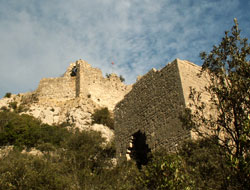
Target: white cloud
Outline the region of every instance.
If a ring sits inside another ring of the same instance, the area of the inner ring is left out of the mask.
[[[101,68],[104,74],[112,71],[111,62],[115,62],[114,70],[125,77],[128,83],[134,82],[137,75],[144,74],[153,67],[160,68],[177,57],[199,63],[199,52],[203,50],[209,51],[213,44],[217,43],[223,35],[223,31],[231,28],[233,17],[238,17],[243,30],[250,31],[248,19],[250,13],[240,8],[250,5],[238,0],[222,0],[218,1],[208,0],[199,1],[189,0],[174,1],[168,0],[91,0],[76,0],[68,1],[64,0],[58,1],[54,0],[32,1],[19,0],[5,1],[0,1],[0,68],[1,72],[0,79],[0,97],[7,91],[18,93],[36,88],[40,79],[44,77],[58,76],[64,72],[69,63],[81,58],[87,61],[95,67]]]

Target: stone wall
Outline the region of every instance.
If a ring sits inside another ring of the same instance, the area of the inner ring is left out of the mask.
[[[84,60],[79,60],[74,63],[71,63],[69,67],[65,73],[62,77],[54,78],[45,78],[40,81],[38,88],[35,92],[37,94],[39,99],[64,99],[85,98],[89,98],[98,105],[103,107],[107,107],[111,110],[113,110],[117,102],[123,99],[124,95],[126,94],[131,90],[131,86],[123,84],[117,75],[112,74],[107,78],[103,77],[101,70],[97,68],[94,68]],[[76,76],[71,76],[72,68],[77,67]]]
[[[180,79],[181,79],[182,89],[185,101],[185,105],[188,106],[190,102],[189,96],[190,92],[190,87],[194,88],[198,91],[203,92],[202,95],[202,101],[208,103],[208,101],[210,97],[208,93],[206,92],[205,91],[205,87],[209,82],[208,75],[205,74],[207,73],[203,73],[201,76],[197,76],[200,74],[201,68],[200,66],[196,65],[193,63],[183,60],[178,60],[178,64]]]
[[[126,95],[122,101],[118,103],[115,109],[115,138],[117,149],[117,157],[122,159],[129,158],[129,148],[131,148],[131,139],[135,133],[139,131],[146,135],[146,143],[151,150],[153,151],[163,146],[167,151],[175,151],[178,145],[185,139],[191,137],[191,132],[184,129],[183,130],[181,122],[179,119],[180,114],[188,104],[189,86],[199,87],[205,84],[201,81],[204,81],[197,76],[201,68],[187,61],[182,61],[176,58],[176,60],[168,64],[162,69],[160,71],[153,69],[139,79],[133,86],[131,91]]]
[[[111,110],[113,110],[117,102],[121,101],[123,99],[124,95],[128,93],[132,87],[121,82],[119,77],[115,74],[111,74],[108,78],[104,77],[101,70],[97,68],[92,68],[91,65],[84,61],[81,60],[76,62],[79,71],[78,74],[80,79],[79,84],[79,96],[83,97],[87,97],[91,98],[94,102],[101,106],[106,107],[107,107]]]
[[[39,98],[51,98],[66,99],[70,99],[75,98],[75,78],[63,77],[60,77],[56,78],[45,78],[41,80],[37,89],[36,92]]]

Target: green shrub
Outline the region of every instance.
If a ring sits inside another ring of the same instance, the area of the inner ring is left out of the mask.
[[[6,106],[2,106],[0,109],[0,110],[4,111],[8,111],[9,110]]]
[[[7,92],[4,97],[6,98],[10,98],[12,94],[9,92]]]
[[[121,74],[119,77],[121,82],[124,82],[125,80],[125,79]]]
[[[58,125],[59,127],[63,128],[68,127],[72,127],[73,125],[73,124],[66,121],[67,122],[63,122]]]
[[[0,145],[14,145],[15,147],[26,148],[34,147],[44,153],[42,157],[31,156],[17,152],[12,152],[4,158],[0,158],[0,189],[74,189],[78,190],[83,189],[110,189],[125,190],[134,189],[135,179],[138,171],[134,164],[130,163],[124,163],[115,167],[112,160],[115,156],[114,141],[104,145],[105,140],[101,136],[100,132],[90,131],[83,131],[75,130],[71,132],[62,127],[45,125],[38,120],[25,114],[19,115],[15,112],[6,112],[4,111],[0,113]]]
[[[19,113],[26,112],[30,109],[28,107],[23,104],[21,104],[17,107],[16,112]]]
[[[97,178],[103,175],[103,171],[112,166],[110,156],[110,152],[109,147],[103,146],[104,140],[98,132],[92,131],[85,131],[79,132],[81,131],[76,130],[69,138],[65,140],[61,147],[63,148],[60,154],[61,159],[66,167],[72,175],[76,177],[78,184],[86,189],[93,189],[93,186],[97,186],[98,182]],[[93,184],[93,181],[96,181],[97,184]],[[99,188],[94,188],[97,189]]]
[[[185,168],[185,163],[181,157],[175,154],[168,154],[162,151],[161,152],[157,152],[152,155],[152,159],[147,165],[143,167],[138,177],[137,178],[137,183],[138,189],[143,189],[148,190],[146,189],[163,190],[167,189],[172,190],[188,190],[195,189],[191,180]]]
[[[179,153],[179,154],[185,161],[189,175],[194,182],[197,189],[227,189],[229,186],[229,181],[231,173],[228,165],[227,164],[227,157],[225,153],[218,144],[215,139],[202,139],[197,141],[186,141],[183,145]]]
[[[111,114],[108,109],[109,108],[101,108],[103,109],[95,110],[95,111],[92,116],[92,124],[97,123],[97,124],[101,124],[107,126],[111,129],[114,129],[114,121],[112,117],[111,118]]]
[[[17,108],[17,103],[18,102],[14,101],[9,103],[9,107],[13,109],[14,110],[18,109]]]
[[[110,78],[111,74],[106,73],[106,78]]]
[[[49,190],[53,189],[56,190],[73,189],[73,180],[69,174],[65,174],[64,169],[62,164],[58,163],[54,163],[39,157],[20,153],[21,152],[10,152],[9,155],[2,159],[0,159],[0,189],[12,190],[21,189],[45,190]]]
[[[136,186],[136,178],[139,174],[139,172],[135,163],[126,161],[121,163],[114,167],[110,168],[103,168],[101,172],[92,179],[92,189],[108,189],[113,190],[111,189],[120,190],[142,190]]]
[[[24,114],[20,115],[14,112],[2,111],[4,112],[0,112],[0,126],[1,130],[0,137],[0,146],[7,145],[13,145],[21,148],[28,147],[26,148],[35,147],[40,143],[50,143],[58,147],[62,141],[69,136],[70,132],[63,128],[55,126],[51,126],[43,124],[37,119],[31,116]]]

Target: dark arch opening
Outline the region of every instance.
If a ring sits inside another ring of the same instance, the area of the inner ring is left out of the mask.
[[[147,164],[149,160],[148,153],[152,152],[146,143],[146,135],[140,131],[139,131],[134,134],[133,133],[132,140],[132,146],[133,147],[129,148],[131,152],[130,155],[130,157],[136,161],[136,164],[139,169],[140,169],[142,165],[146,165]]]

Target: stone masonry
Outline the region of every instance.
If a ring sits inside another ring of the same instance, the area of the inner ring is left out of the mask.
[[[117,102],[123,99],[124,95],[130,91],[131,87],[122,83],[117,75],[112,74],[107,78],[103,77],[101,70],[97,68],[93,68],[87,62],[82,60],[79,60],[74,63],[71,63],[69,67],[65,73],[62,77],[52,78],[45,78],[41,80],[37,89],[34,93],[36,94],[40,101],[44,101],[45,103],[49,99],[55,99],[63,101],[78,98],[89,98],[98,105],[102,107],[107,107],[111,110],[113,110]],[[71,76],[73,68],[76,68],[76,76]]]
[[[133,135],[140,132],[146,136],[146,143],[151,151],[155,150],[162,147],[169,151],[175,151],[180,143],[187,138],[193,138],[193,134],[189,131],[184,129],[179,118],[180,114],[189,104],[189,99],[190,87],[193,87],[202,92],[207,82],[205,75],[200,78],[196,75],[200,72],[201,67],[198,66],[190,62],[177,59],[160,70],[153,69],[139,79],[133,86],[131,91],[125,96],[123,100],[116,105],[115,112],[115,138],[117,150],[117,157],[120,159],[130,159],[130,151],[133,145]],[[203,99],[204,101],[208,101],[208,97],[206,94]]]

